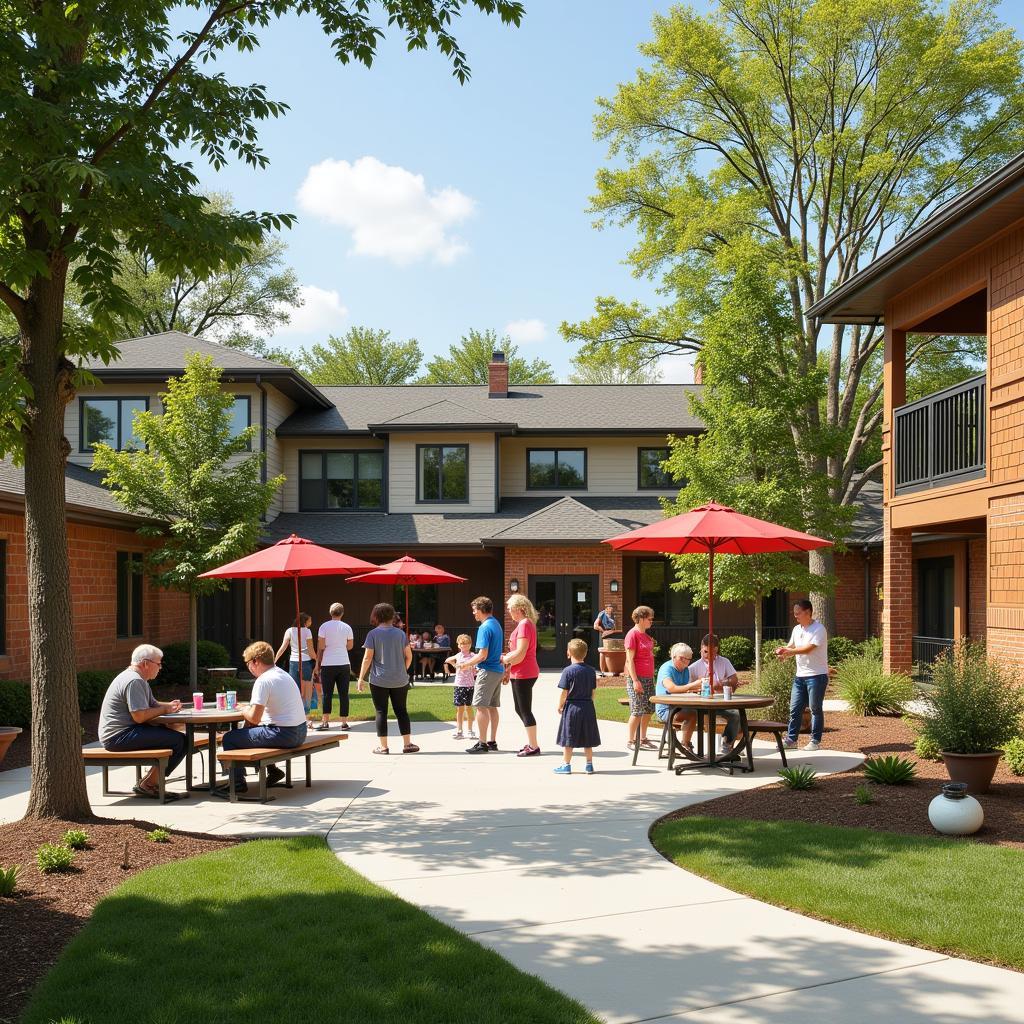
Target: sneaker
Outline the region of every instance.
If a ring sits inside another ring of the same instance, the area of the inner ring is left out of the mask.
[[[487,741],[486,746],[489,751],[498,751],[498,746],[495,740]]]
[[[266,777],[268,788],[280,785],[286,776],[286,772],[275,765],[271,765],[267,767]]]
[[[481,754],[489,752],[487,744],[478,741],[470,747],[466,748],[466,752],[472,754]]]
[[[804,750],[809,751],[815,751],[820,749],[820,743],[812,739],[804,748]]]
[[[452,735],[452,740],[462,740],[465,738],[463,732],[460,730],[456,730]]]
[[[571,764],[563,763],[553,769],[554,773],[564,775],[571,774]]]
[[[627,741],[625,745],[627,750],[633,750],[634,748],[634,742],[632,741]]]
[[[532,747],[529,745],[525,745],[521,750],[517,752],[517,757],[527,757],[540,755],[541,751],[539,747]]]
[[[719,751],[720,755],[725,756],[731,754],[734,748],[734,744],[731,742],[723,741],[720,746],[720,750]]]
[[[325,720],[320,723],[315,727],[317,731],[325,731],[329,730],[330,726],[329,722]]]
[[[791,749],[797,747],[797,741],[788,738],[784,738],[782,742],[784,748]]]
[[[466,738],[477,740],[477,735],[473,729],[470,729],[466,734]]]
[[[350,727],[348,723],[345,722],[341,723],[340,728],[343,731],[349,731]]]
[[[594,774],[595,772],[594,766],[592,762],[587,762],[585,766],[585,774]]]

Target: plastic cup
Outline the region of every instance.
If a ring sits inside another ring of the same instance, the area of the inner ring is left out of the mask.
[[[226,691],[226,708],[229,710],[235,710],[237,706],[237,695],[236,691]]]
[[[226,710],[226,693],[221,692],[216,694],[216,708],[219,710]]]
[[[731,686],[723,686],[723,700],[731,700],[733,691]]]
[[[202,692],[194,692],[192,695],[194,710],[201,711],[203,708],[204,696]]]

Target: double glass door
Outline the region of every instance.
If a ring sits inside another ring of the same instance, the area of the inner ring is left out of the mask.
[[[569,640],[576,638],[586,641],[589,647],[587,661],[597,667],[597,636],[592,627],[597,614],[596,604],[599,584],[597,575],[530,575],[530,597],[539,614],[537,651],[538,663],[541,668],[562,668],[567,664],[566,647]]]

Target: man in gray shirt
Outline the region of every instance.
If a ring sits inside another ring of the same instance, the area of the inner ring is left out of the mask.
[[[150,684],[160,671],[163,652],[153,645],[142,644],[133,651],[130,666],[114,678],[108,688],[101,707],[99,722],[99,738],[105,749],[112,751],[170,748],[173,752],[167,763],[168,776],[182,762],[186,750],[186,739],[182,732],[148,723],[166,713],[175,713],[181,709],[181,701],[160,702],[155,699]],[[133,791],[140,796],[159,798],[158,779],[159,766],[154,765]],[[184,794],[165,792],[165,799],[180,799]]]

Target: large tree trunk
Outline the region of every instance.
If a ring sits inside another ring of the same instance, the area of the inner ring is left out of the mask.
[[[814,617],[823,624],[829,637],[835,635],[835,603],[834,594],[830,592],[811,592],[810,597],[814,607]],[[809,568],[812,573],[829,578],[834,578],[835,572],[835,556],[833,548],[824,548],[809,551]]]
[[[81,758],[82,735],[77,690],[69,557],[65,512],[65,463],[70,448],[63,432],[65,407],[73,397],[71,366],[62,356],[63,274],[54,274],[53,280],[43,282],[34,296],[28,329],[22,337],[26,374],[33,390],[25,439],[25,528],[28,570],[28,606],[32,713],[32,784],[26,817],[81,820],[92,817]]]
[[[197,691],[198,671],[197,638],[197,596],[194,591],[189,593],[189,612],[190,616],[189,627],[189,672],[190,684],[193,691]]]

